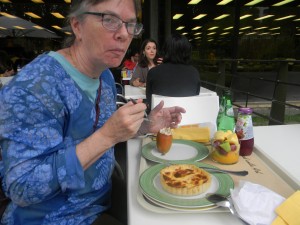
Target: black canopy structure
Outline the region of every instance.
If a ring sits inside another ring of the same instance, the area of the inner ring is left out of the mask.
[[[1,16],[0,19],[0,28],[1,26],[0,33],[0,37],[26,37],[47,38],[62,38],[56,34],[56,33],[38,25],[31,22],[27,20],[14,16],[14,18],[4,17],[6,16]]]

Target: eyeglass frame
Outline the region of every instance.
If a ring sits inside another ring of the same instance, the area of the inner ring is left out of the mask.
[[[142,33],[143,29],[143,25],[142,23],[134,22],[126,22],[122,20],[122,19],[115,15],[107,13],[95,12],[90,12],[89,11],[81,13],[84,14],[89,15],[93,15],[97,16],[102,17],[102,23],[103,27],[107,29],[108,30],[112,31],[116,31],[120,29],[121,28],[124,23],[126,28],[126,29],[128,33],[129,34],[134,36],[138,36]],[[104,16],[107,16],[105,15],[113,17],[117,19],[121,22],[116,29],[109,28],[105,25],[104,24]],[[138,28],[139,30],[140,31],[136,34],[131,34],[128,29],[129,24],[135,24],[134,29],[134,30]]]

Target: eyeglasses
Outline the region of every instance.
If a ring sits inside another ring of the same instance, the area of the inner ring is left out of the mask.
[[[137,36],[137,35],[141,34],[141,33],[143,29],[143,24],[135,22],[125,22],[116,16],[109,14],[102,13],[96,12],[85,12],[82,14],[86,14],[95,15],[101,17],[102,17],[102,24],[106,29],[111,31],[115,31],[119,30],[122,26],[123,22],[124,23],[128,33],[131,35]]]

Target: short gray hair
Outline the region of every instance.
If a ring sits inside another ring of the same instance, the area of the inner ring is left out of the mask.
[[[71,8],[70,9],[69,14],[67,17],[67,24],[70,26],[70,20],[75,17],[79,20],[83,20],[85,16],[85,15],[82,14],[90,9],[89,8],[93,6],[102,2],[108,1],[110,0],[72,0]],[[63,47],[70,47],[74,42],[76,37],[70,27],[70,29],[71,35],[65,39],[64,44],[63,42]],[[142,19],[138,17],[142,16],[141,15],[141,1],[139,0],[132,0],[134,1],[135,9],[136,14],[138,18],[138,20]]]

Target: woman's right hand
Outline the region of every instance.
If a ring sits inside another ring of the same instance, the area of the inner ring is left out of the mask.
[[[127,141],[129,139],[135,136],[141,125],[144,120],[144,111],[146,110],[146,106],[140,98],[135,105],[131,101],[127,103],[123,106],[118,109],[107,121],[101,129],[103,133],[106,137],[111,138],[113,143],[115,144],[119,142]]]

